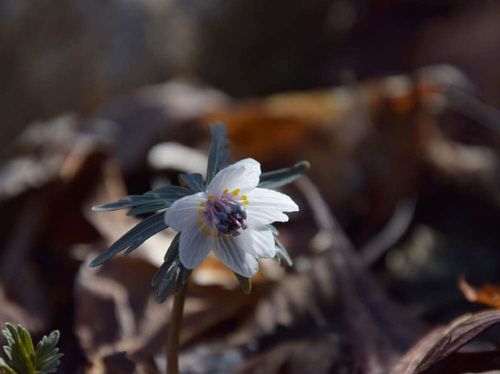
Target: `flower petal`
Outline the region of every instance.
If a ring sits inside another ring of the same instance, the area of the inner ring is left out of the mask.
[[[180,237],[179,252],[180,260],[184,267],[188,269],[193,269],[200,264],[214,246],[214,242],[213,238],[202,233],[199,227],[197,225],[182,232]]]
[[[234,240],[236,237],[221,235],[218,240],[215,240],[215,247],[214,252],[219,259],[236,273],[245,277],[251,277],[258,271],[258,261],[252,254],[246,251],[238,245],[238,241]]]
[[[276,254],[276,250],[274,237],[270,229],[256,230],[249,228],[242,231],[240,235],[234,238],[238,247],[258,258],[274,258]]]
[[[199,217],[198,211],[200,210],[200,203],[207,200],[206,194],[203,192],[202,192],[184,197],[176,201],[166,210],[164,218],[167,225],[177,231],[182,231],[193,227]]]
[[[207,187],[207,192],[212,195],[219,196],[223,193],[225,189],[232,191],[238,188],[243,193],[249,192],[255,188],[259,182],[261,171],[260,165],[256,160],[249,158],[237,162],[220,171],[213,179]]]
[[[282,193],[269,189],[257,188],[247,194],[248,198],[248,204],[246,207],[247,217],[247,224],[253,228],[258,228],[276,221],[283,222],[288,221],[288,217],[282,212],[292,212],[300,210],[290,197]]]

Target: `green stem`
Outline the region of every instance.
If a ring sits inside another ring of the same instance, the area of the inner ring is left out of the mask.
[[[180,337],[180,332],[185,300],[187,288],[187,283],[181,287],[180,293],[175,293],[170,326],[168,335],[167,350],[167,374],[179,374],[178,360]]]

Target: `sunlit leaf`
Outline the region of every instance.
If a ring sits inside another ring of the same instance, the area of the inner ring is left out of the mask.
[[[53,331],[49,336],[45,336],[38,343],[35,350],[29,333],[26,329],[19,325],[17,327],[7,322],[2,332],[7,341],[7,346],[4,346],[4,350],[9,360],[8,364],[5,360],[0,359],[0,372],[10,374],[43,374],[56,372],[63,354],[59,353],[57,346],[60,335],[58,331]]]
[[[5,360],[0,357],[0,374],[16,374],[16,373],[5,361]]]
[[[150,237],[167,228],[167,226],[164,221],[163,213],[160,212],[144,219],[113,244],[103,253],[90,263],[90,267],[95,267],[100,265],[113,256],[122,251],[126,251],[125,254],[128,255]]]
[[[58,352],[57,344],[59,340],[60,336],[59,331],[55,330],[48,337],[44,336],[41,341],[39,341],[36,347],[35,358],[35,365],[37,369],[37,372],[45,373],[49,373],[56,372],[56,368],[58,367],[63,354]]]

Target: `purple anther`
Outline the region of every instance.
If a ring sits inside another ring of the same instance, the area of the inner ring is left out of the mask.
[[[220,221],[226,221],[228,219],[228,215],[227,213],[223,211],[220,211],[216,213],[217,217]]]
[[[212,225],[212,227],[221,233],[226,234],[231,234],[235,236],[239,235],[241,229],[246,229],[247,227],[245,220],[247,218],[245,207],[231,197],[224,195],[224,196],[207,201],[207,209],[204,211],[206,216]]]
[[[222,224],[218,224],[220,225],[217,225],[217,228],[219,232],[226,233],[229,231],[228,228],[228,226]]]

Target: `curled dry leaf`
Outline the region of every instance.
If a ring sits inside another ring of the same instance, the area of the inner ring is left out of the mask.
[[[464,277],[460,277],[458,283],[459,288],[467,300],[471,302],[482,304],[496,308],[500,308],[500,286],[490,284],[486,284],[478,288],[473,287],[466,281]]]
[[[453,354],[459,349],[487,329],[500,322],[500,311],[496,310],[492,310],[483,312],[463,315],[451,322],[448,326],[438,328],[432,331],[423,338],[408,352],[403,357],[392,370],[390,374],[413,374],[422,373],[431,369],[442,360]]]

